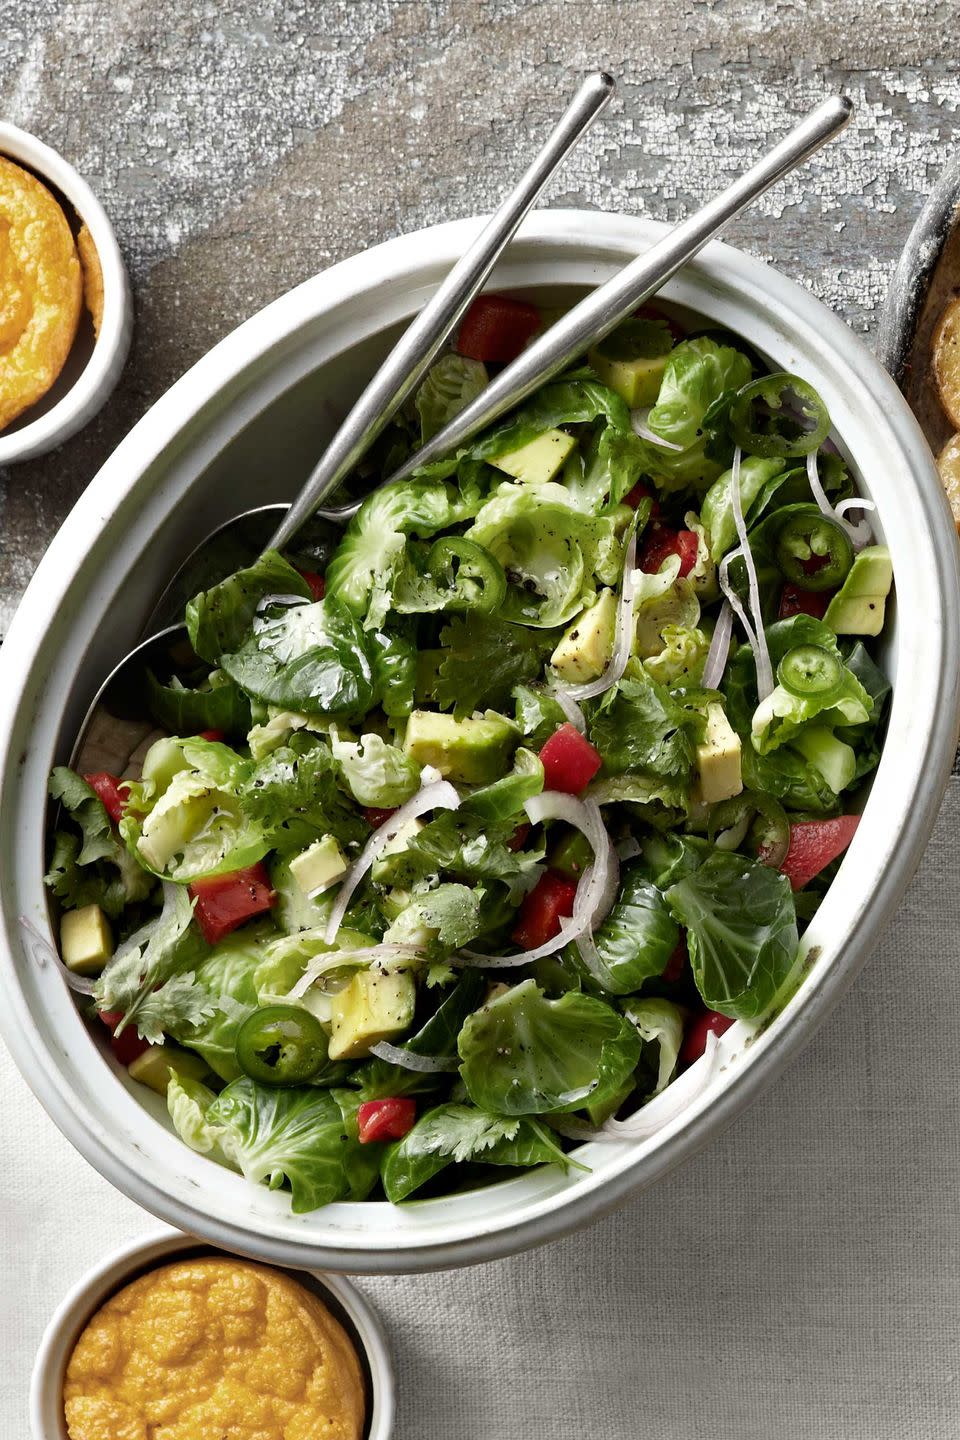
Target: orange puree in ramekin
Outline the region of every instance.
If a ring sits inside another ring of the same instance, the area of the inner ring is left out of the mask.
[[[346,1333],[316,1296],[289,1276],[269,1268],[229,1258],[203,1258],[156,1267],[119,1291],[96,1312],[80,1335],[69,1362],[63,1389],[69,1440],[264,1440],[360,1440],[364,1416],[364,1391],[359,1361]]]

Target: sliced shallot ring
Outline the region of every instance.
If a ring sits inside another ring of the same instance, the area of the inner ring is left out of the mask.
[[[594,852],[594,860],[585,870],[578,883],[571,916],[562,919],[559,933],[536,948],[508,956],[489,956],[467,948],[449,960],[449,964],[482,968],[511,968],[526,964],[554,953],[602,922],[616,898],[619,873],[617,858],[598,805],[558,791],[545,791],[525,801],[526,814],[533,825],[551,819],[561,819],[584,834]]]
[[[632,411],[630,416],[632,429],[637,436],[656,446],[675,452],[682,453],[684,447],[661,437],[651,430],[646,423],[652,407],[647,407]]]
[[[844,510],[852,505],[867,509],[875,509],[873,502],[860,500],[856,498],[843,502],[835,508],[831,503],[824,490],[819,477],[817,451],[811,451],[806,458],[807,475],[811,490],[822,514],[839,525],[849,537],[855,549],[859,549],[868,543],[872,537],[871,527],[865,518],[855,524],[844,519]]]
[[[459,1067],[459,1060],[456,1056],[443,1057],[423,1056],[396,1046],[384,1041],[370,1047],[370,1054],[388,1063],[419,1073],[454,1073]]]
[[[706,1089],[714,1077],[718,1059],[719,1036],[709,1033],[703,1055],[681,1075],[672,1081],[656,1096],[634,1114],[622,1121],[611,1118],[605,1121],[602,1128],[607,1138],[614,1140],[626,1139],[641,1140],[648,1139],[680,1116]]]
[[[620,594],[616,613],[614,643],[610,660],[599,677],[593,681],[573,686],[561,686],[555,683],[552,688],[560,703],[561,692],[570,700],[578,702],[596,697],[609,689],[621,679],[631,654],[633,642],[633,624],[637,585],[636,560],[637,537],[634,530],[626,549]]]
[[[731,497],[735,525],[747,572],[749,607],[753,621],[754,643],[754,657],[756,670],[758,697],[760,701],[764,701],[774,688],[773,672],[765,635],[756,568],[748,537],[742,506],[740,483],[742,456],[741,448],[737,446],[734,451],[731,482]]]
[[[549,692],[563,711],[566,718],[581,734],[585,734],[587,726],[584,714],[568,689],[557,683],[550,686]]]
[[[705,690],[717,690],[725,672],[732,636],[733,610],[729,600],[725,599],[719,614],[705,664],[701,683]]]
[[[364,876],[386,847],[409,821],[432,809],[457,810],[461,802],[456,790],[447,780],[427,783],[374,832],[345,876],[334,904],[325,931],[325,942],[332,945],[353,895]]]
[[[385,943],[380,945],[327,951],[321,953],[309,961],[303,974],[288,993],[287,998],[293,1000],[301,999],[315,982],[329,972],[352,965],[369,967],[377,964],[396,969],[403,968],[401,961],[418,961],[423,958],[421,949],[413,944]]]

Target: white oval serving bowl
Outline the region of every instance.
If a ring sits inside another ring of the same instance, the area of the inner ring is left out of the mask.
[[[317,451],[406,318],[416,310],[470,241],[479,222],[464,220],[391,241],[320,274],[259,313],[213,349],[149,411],[103,467],[54,540],[21,604],[0,657],[0,872],[3,876],[0,1027],[19,1067],[55,1122],[102,1174],[161,1218],[226,1248],[298,1268],[404,1272],[472,1263],[529,1247],[589,1221],[633,1191],[649,1185],[723,1128],[809,1038],[856,973],[891,914],[923,851],[954,755],[958,711],[958,549],[955,531],[928,449],[900,394],[860,341],[804,289],[754,259],[715,243],[666,287],[663,296],[743,335],[777,370],[797,371],[821,392],[863,492],[875,498],[894,562],[898,595],[883,659],[895,681],[887,742],[861,827],[805,940],[809,970],[802,987],[780,1015],[757,1035],[739,1023],[724,1035],[710,1081],[682,1112],[644,1142],[588,1145],[578,1152],[589,1173],[544,1168],[475,1191],[394,1208],[385,1203],[335,1204],[312,1214],[292,1215],[286,1195],[249,1184],[186,1148],[171,1132],[160,1101],[121,1073],[97,1046],[56,970],[30,953],[18,916],[49,930],[42,878],[46,774],[68,754],[80,720],[100,681],[135,640],[154,600],[184,555],[215,523],[255,503],[291,497],[305,477]],[[664,232],[652,222],[590,212],[552,211],[532,216],[497,268],[491,288],[521,290],[550,303],[557,288],[600,283]]]
[[[34,1364],[30,1393],[30,1416],[32,1440],[68,1440],[62,1397],[65,1370],[77,1339],[90,1318],[116,1291],[150,1269],[200,1254],[219,1255],[223,1253],[181,1235],[162,1234],[136,1240],[114,1252],[81,1278],[62,1300],[43,1334]],[[367,1390],[367,1418],[363,1434],[365,1440],[388,1440],[393,1430],[395,1407],[395,1383],[388,1341],[379,1318],[356,1287],[340,1276],[312,1272],[295,1277],[316,1291],[348,1331],[360,1357]]]
[[[87,182],[59,153],[33,135],[9,123],[0,121],[0,154],[21,165],[51,186],[88,228],[100,262],[103,277],[104,307],[99,336],[95,336],[85,306],[82,310],[80,328],[62,372],[47,394],[0,434],[0,466],[30,459],[52,450],[82,428],[98,413],[116,385],[130,349],[134,311],[127,274],[111,222]]]

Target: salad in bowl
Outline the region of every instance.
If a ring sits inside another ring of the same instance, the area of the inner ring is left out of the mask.
[[[769,374],[752,348],[728,332],[685,333],[666,309],[648,308],[466,448],[404,480],[374,487],[344,532],[306,552],[268,553],[192,598],[175,671],[144,675],[142,740],[103,769],[54,769],[49,784],[57,809],[46,885],[60,908],[60,952],[70,981],[132,1076],[162,1093],[184,1143],[270,1188],[288,1187],[295,1213],[343,1200],[418,1198],[462,1190],[535,1165],[576,1166],[579,1140],[649,1135],[672,1092],[682,1104],[719,1035],[737,1020],[758,1028],[779,1012],[803,978],[802,937],[857,827],[857,791],[879,761],[889,684],[870,652],[883,627],[893,568],[830,435],[830,415],[802,375]],[[435,362],[408,409],[383,434],[364,480],[379,480],[465,406],[543,323],[534,305],[486,295],[466,315],[454,350]]]

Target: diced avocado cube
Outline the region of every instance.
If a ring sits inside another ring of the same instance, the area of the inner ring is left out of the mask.
[[[585,683],[601,675],[609,661],[613,651],[617,604],[616,597],[611,589],[602,589],[594,604],[582,612],[568,628],[552,654],[551,664],[559,679],[570,684]]]
[[[657,399],[668,360],[668,355],[652,358],[639,357],[628,360],[607,359],[598,349],[588,352],[588,362],[594,370],[601,382],[617,393],[631,409],[654,405]]]
[[[113,941],[109,923],[99,905],[91,904],[81,908],[65,912],[62,916],[60,930],[60,944],[62,961],[70,970],[83,975],[99,974],[113,952]]]
[[[631,409],[653,405],[657,399],[672,346],[672,337],[666,324],[655,320],[633,319],[623,323],[588,354],[588,361],[600,380],[619,395]]]
[[[128,1065],[128,1072],[131,1078],[147,1086],[162,1096],[166,1096],[171,1072],[178,1076],[202,1082],[208,1079],[211,1073],[207,1064],[200,1057],[178,1047],[165,1043],[161,1045],[152,1045]]]
[[[409,844],[424,827],[424,822],[418,819],[412,819],[400,827],[396,834],[387,844],[371,868],[371,878],[376,884],[406,887],[413,883],[422,874],[422,867],[407,855]]]
[[[707,706],[705,739],[696,748],[696,761],[699,784],[700,799],[709,805],[733,797],[742,792],[741,755],[741,741],[729,724],[721,704],[713,703]]]
[[[854,781],[856,774],[856,752],[852,747],[841,740],[826,726],[808,726],[793,737],[791,744],[823,777],[834,793],[838,794]]]
[[[385,892],[380,898],[380,907],[384,916],[392,922],[412,903],[412,896],[410,890],[395,886]]]
[[[332,998],[331,1037],[328,1054],[331,1060],[364,1058],[373,1044],[402,1035],[413,1023],[416,993],[414,980],[408,971],[389,972],[376,968],[357,972],[344,989]]]
[[[408,718],[403,747],[421,766],[432,765],[446,778],[468,784],[489,784],[507,771],[520,737],[517,729],[510,721],[495,717],[457,720],[452,715],[415,710]]]
[[[891,588],[893,573],[889,551],[886,546],[877,545],[864,548],[856,557],[842,587],[830,601],[824,617],[825,623],[837,634],[851,634],[875,636],[881,633],[885,617],[885,601]]]
[[[330,887],[347,872],[348,864],[335,837],[329,834],[312,844],[290,861],[290,873],[304,895],[310,897]]]
[[[534,485],[543,484],[553,479],[577,444],[575,438],[560,429],[550,429],[521,447],[492,459],[491,464],[523,483]]]

